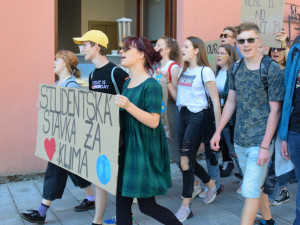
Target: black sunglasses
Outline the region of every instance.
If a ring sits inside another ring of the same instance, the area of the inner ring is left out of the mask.
[[[276,52],[281,52],[285,50],[287,48],[271,48],[272,53],[273,52],[276,50],[278,51]]]
[[[240,44],[244,44],[245,42],[246,40],[247,42],[247,43],[251,44],[255,42],[256,39],[260,39],[258,38],[250,38],[246,39],[237,39],[237,43]]]
[[[232,37],[232,36],[228,34],[222,34],[224,33],[220,34],[220,38],[224,38],[223,37],[225,38]]]

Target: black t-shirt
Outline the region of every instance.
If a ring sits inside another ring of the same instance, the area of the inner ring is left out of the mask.
[[[115,88],[112,82],[111,77],[111,72],[112,70],[116,65],[110,62],[104,66],[100,68],[96,68],[91,74],[89,77],[89,90],[105,93],[110,94],[116,94]],[[124,70],[120,68],[116,68],[114,71],[114,78],[118,87],[120,92],[122,92],[123,85],[125,81],[125,80],[129,78],[129,76]]]
[[[295,87],[293,100],[292,104],[294,108],[290,118],[290,124],[289,122],[290,128],[289,130],[292,131],[299,132],[300,134],[300,69],[299,71],[296,79],[296,83]]]

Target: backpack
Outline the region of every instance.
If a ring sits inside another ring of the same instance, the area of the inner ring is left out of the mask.
[[[267,97],[268,99],[268,81],[267,76],[269,67],[272,62],[277,62],[270,57],[268,56],[263,56],[263,57],[260,64],[260,78],[263,84],[265,92],[266,92]],[[238,70],[244,59],[243,57],[242,59],[241,59],[233,64],[231,68],[231,74],[233,78],[233,82],[234,80],[234,78]]]

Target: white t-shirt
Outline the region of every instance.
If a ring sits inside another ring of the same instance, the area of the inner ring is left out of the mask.
[[[168,71],[169,67],[174,61],[170,60],[170,62],[169,60],[167,64],[166,62],[166,65],[162,68],[161,69],[161,70],[166,71]],[[171,69],[171,75],[173,70],[173,69],[177,67],[180,69],[181,69],[179,65],[175,64],[174,64]],[[178,77],[180,74],[179,72],[179,74]]]
[[[227,77],[227,70],[220,70],[216,78],[216,82],[217,88],[219,93],[223,92],[225,85],[225,84]]]
[[[178,88],[177,101],[176,103],[178,107],[182,107],[186,106],[190,111],[195,113],[199,112],[208,107],[208,105],[205,93],[205,89],[202,84],[201,74],[202,66],[197,67],[191,70],[188,68],[180,79],[178,84]],[[203,77],[204,83],[211,81],[215,81],[215,77],[214,73],[210,67],[204,67],[203,72]]]

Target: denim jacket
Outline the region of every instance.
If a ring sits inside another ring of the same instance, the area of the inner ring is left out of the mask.
[[[292,103],[293,99],[297,76],[300,69],[300,43],[299,43],[297,44],[296,44],[290,49],[286,64],[285,73],[285,86],[286,90],[285,95],[282,111],[281,121],[280,122],[279,131],[280,139],[284,141],[287,141],[287,137],[289,124],[290,117],[293,110],[293,108]],[[292,57],[294,50],[298,49],[298,51],[292,61]]]

